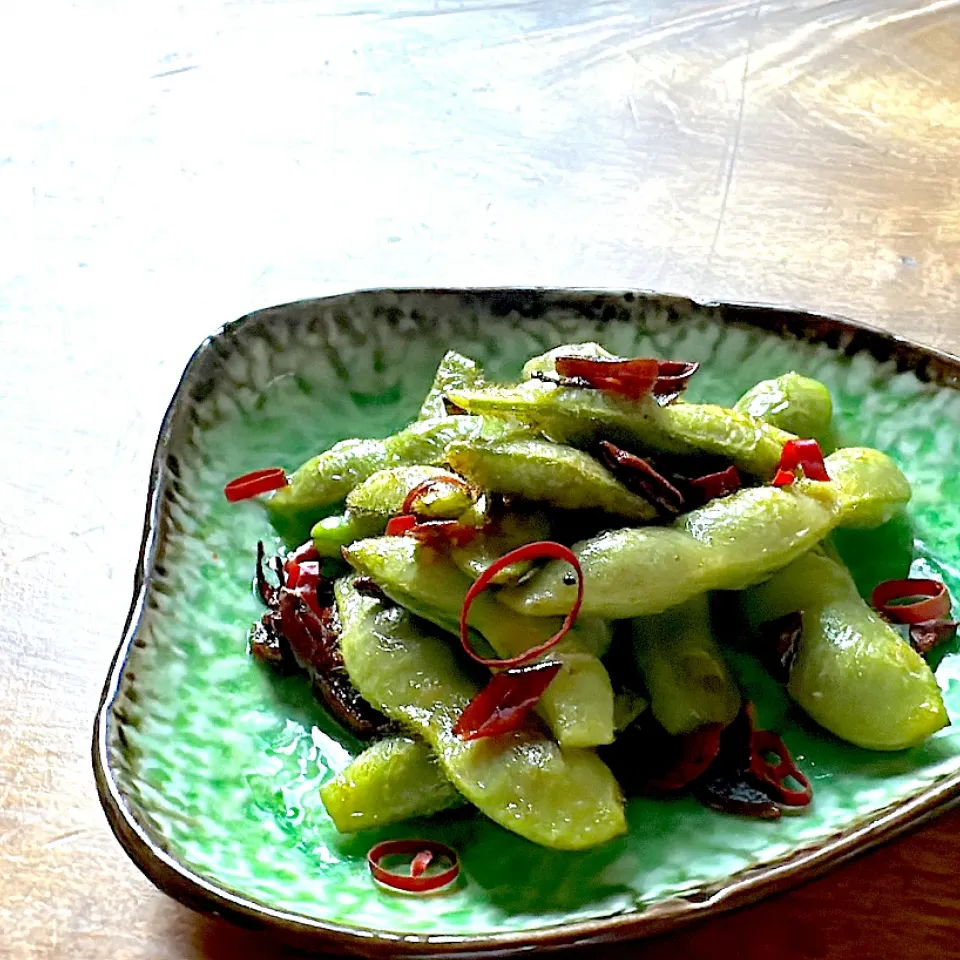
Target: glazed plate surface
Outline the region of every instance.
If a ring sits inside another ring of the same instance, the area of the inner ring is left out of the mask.
[[[228,505],[221,492],[226,479],[275,463],[289,469],[341,438],[386,436],[413,418],[444,350],[452,347],[478,360],[492,379],[514,378],[527,358],[564,342],[597,340],[615,353],[701,361],[688,398],[729,404],[755,382],[793,369],[825,381],[834,395],[840,439],[885,450],[907,474],[915,492],[906,517],[877,532],[848,532],[838,543],[864,592],[884,578],[913,574],[942,578],[960,599],[960,363],[839,321],[636,295],[498,291],[376,292],[278,306],[245,317],[205,341],[194,356],[171,403],[158,444],[138,583],[127,631],[107,681],[93,745],[98,787],[111,824],[129,854],[158,886],[192,906],[274,929],[291,942],[369,955],[481,955],[647,935],[785,889],[955,803],[960,791],[960,727],[949,726],[916,750],[883,756],[842,744],[805,722],[751,660],[737,658],[736,668],[765,725],[777,729],[814,784],[815,800],[808,812],[769,823],[740,819],[705,810],[692,799],[629,801],[629,835],[591,853],[555,853],[535,847],[478,815],[462,812],[351,839],[338,835],[320,803],[318,789],[360,750],[315,704],[305,680],[274,678],[248,658],[246,632],[263,611],[250,586],[257,540],[278,543],[257,504]],[[388,836],[428,836],[452,844],[462,856],[463,878],[454,892],[424,899],[392,895],[373,886],[363,858],[373,842]],[[936,671],[954,724],[960,717],[960,657],[950,649]]]

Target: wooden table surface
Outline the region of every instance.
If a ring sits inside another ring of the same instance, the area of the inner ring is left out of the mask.
[[[93,714],[129,603],[152,449],[164,409],[190,351],[208,330],[256,307],[363,286],[553,285],[653,289],[711,299],[762,302],[846,315],[960,354],[960,5],[954,0],[769,0],[205,0],[124,4],[107,0],[7,0],[0,31],[0,692],[0,957],[109,960],[280,957],[280,949],[215,920],[199,918],[160,894],[132,867],[107,829],[95,796],[89,758]],[[960,957],[960,814],[954,814],[790,894],[659,941],[582,953],[579,957]]]

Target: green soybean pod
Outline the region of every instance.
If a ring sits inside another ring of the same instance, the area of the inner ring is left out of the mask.
[[[334,586],[342,625],[341,646],[347,673],[361,694],[375,706],[429,744],[445,776],[463,796],[491,819],[534,843],[561,850],[581,850],[596,846],[626,832],[622,795],[614,776],[592,750],[562,748],[533,725],[511,733],[470,741],[461,740],[452,732],[457,719],[478,690],[458,663],[449,642],[403,609],[358,594],[347,577]]]
[[[324,784],[320,791],[321,800],[340,833],[352,833],[384,826],[416,817],[425,817],[461,805],[464,800],[441,770],[429,746],[421,740],[406,736],[389,736],[369,746],[333,779]]]
[[[744,595],[742,601],[747,620],[754,628],[794,612],[801,611],[802,632],[787,686],[788,693],[816,722],[840,738],[864,748],[888,751],[912,747],[949,723],[937,680],[925,660],[860,597],[853,579],[841,561],[819,550],[808,553]]]

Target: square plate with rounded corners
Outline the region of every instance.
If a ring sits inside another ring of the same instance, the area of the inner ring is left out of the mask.
[[[892,455],[909,476],[915,494],[907,516],[875,532],[850,533],[839,545],[864,591],[881,579],[913,572],[940,577],[960,597],[960,361],[842,321],[754,308],[698,306],[687,301],[635,294],[474,290],[470,291],[374,291],[286,305],[253,313],[207,338],[191,359],[166,415],[156,451],[136,590],[125,633],[107,680],[95,730],[94,759],[99,792],[110,823],[128,854],[158,887],[193,907],[274,931],[291,943],[374,956],[490,955],[650,935],[784,889],[937,813],[960,797],[960,731],[949,726],[918,749],[883,756],[843,745],[805,723],[749,661],[736,660],[741,680],[813,780],[816,800],[806,813],[772,822],[745,821],[708,811],[689,799],[629,801],[627,837],[585,854],[557,853],[535,847],[474,814],[452,814],[362,837],[338,836],[318,799],[318,788],[360,748],[317,707],[304,680],[271,678],[246,655],[247,631],[261,611],[250,586],[256,541],[277,542],[257,504],[227,505],[221,487],[230,477],[264,465],[294,466],[344,436],[385,436],[413,418],[441,355],[451,346],[480,361],[491,378],[514,377],[525,359],[563,342],[597,340],[617,353],[702,361],[689,396],[729,404],[756,381],[794,369],[825,381],[833,392],[840,439],[878,447]],[[374,839],[418,833],[445,840],[461,851],[464,877],[449,894],[419,899],[388,894],[372,885],[363,856]],[[960,657],[950,650],[936,670],[952,718],[960,715]]]

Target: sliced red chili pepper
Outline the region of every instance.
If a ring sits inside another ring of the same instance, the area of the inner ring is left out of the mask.
[[[796,477],[794,471],[781,469],[778,469],[772,482],[772,486],[777,487],[781,487],[790,485],[795,481]]]
[[[479,534],[479,528],[461,523],[456,520],[437,520],[418,523],[408,531],[409,535],[428,545],[437,546],[449,545],[454,546],[464,546],[472,541]]]
[[[433,851],[425,849],[420,851],[413,859],[410,866],[410,877],[415,878],[422,876],[434,858]]]
[[[773,482],[773,486],[783,486],[793,482],[797,469],[802,469],[805,479],[817,481],[831,481],[826,469],[824,457],[818,442],[814,439],[791,439],[784,444],[776,476]]]
[[[647,780],[644,785],[647,792],[660,793],[673,792],[684,788],[703,774],[710,766],[719,754],[721,743],[721,738],[724,728],[722,724],[711,724],[696,729],[690,733],[670,739],[678,743],[680,750],[669,769]]]
[[[414,486],[408,493],[403,502],[401,509],[401,514],[418,514],[414,507],[417,501],[422,499],[436,488],[442,486],[454,487],[461,489],[469,495],[473,493],[472,489],[467,482],[458,477],[447,476],[430,478]]]
[[[305,561],[319,560],[319,554],[312,540],[307,540],[294,551],[286,556],[287,562],[299,563]]]
[[[871,602],[876,610],[895,622],[914,624],[944,619],[949,614],[951,607],[951,600],[944,583],[931,579],[907,579],[885,581],[878,585],[873,592]]]
[[[618,447],[608,441],[601,441],[600,446],[604,461],[627,488],[645,499],[662,513],[671,516],[676,516],[685,504],[685,498],[679,489],[660,473],[646,460]]]
[[[387,536],[403,536],[418,524],[415,517],[411,515],[402,515],[390,519],[387,524],[385,532]]]
[[[410,893],[426,893],[436,891],[453,883],[459,875],[460,865],[458,854],[448,845],[436,841],[411,839],[407,840],[386,840],[376,845],[368,852],[367,859],[370,872],[376,881],[388,887]],[[409,855],[414,858],[406,872],[400,873],[383,866],[383,861],[388,857]],[[449,865],[435,873],[426,874],[427,866],[435,860],[445,860]],[[430,860],[420,869],[419,864],[423,864],[421,857],[430,854]]]
[[[488,684],[471,700],[454,725],[453,733],[461,739],[468,741],[494,736],[520,729],[546,689],[563,666],[555,660],[505,671],[494,675]]]
[[[754,730],[751,735],[749,772],[766,786],[773,795],[774,799],[787,806],[807,806],[812,799],[812,788],[807,778],[794,763],[786,746],[778,735],[768,730]],[[800,790],[786,786],[786,781],[791,778],[801,785]],[[773,763],[766,758],[771,754],[777,757],[777,762]]]
[[[479,528],[453,520],[438,520],[418,522],[416,517],[409,513],[393,518],[387,523],[386,532],[387,536],[411,536],[425,544],[436,547],[449,545],[454,546],[464,546],[473,540],[479,533]]]
[[[700,364],[696,362],[662,361],[658,365],[658,374],[653,390],[655,395],[677,394],[685,390],[690,379],[699,368]]]
[[[285,471],[279,467],[274,467],[251,472],[236,478],[227,483],[224,488],[224,493],[227,500],[231,502],[237,502],[279,489],[287,485],[288,481]]]
[[[607,360],[579,357],[558,357],[555,362],[556,373],[561,376],[581,379],[593,387],[621,394],[630,398],[637,399],[651,392],[656,384],[659,366],[658,360],[650,358],[640,358],[628,360]]]
[[[459,624],[460,639],[464,650],[469,656],[482,665],[499,668],[517,667],[535,660],[561,641],[574,625],[583,601],[583,574],[578,558],[567,546],[551,541],[538,541],[518,548],[501,557],[489,566],[471,586],[466,595],[461,612]],[[562,560],[573,566],[577,579],[577,595],[574,605],[566,616],[559,631],[547,640],[519,655],[505,659],[484,658],[475,653],[470,645],[468,616],[473,602],[489,585],[498,572],[515,563],[546,558]]]
[[[741,486],[741,479],[735,464],[722,471],[708,474],[689,480],[690,486],[698,491],[704,504],[718,498],[727,496],[738,491]]]
[[[316,589],[322,579],[319,560],[296,563],[288,559],[285,565],[285,569],[287,576],[286,587],[290,589],[309,587]]]

